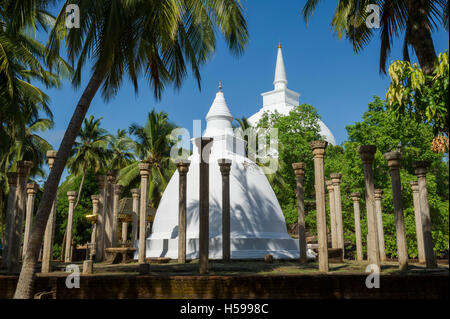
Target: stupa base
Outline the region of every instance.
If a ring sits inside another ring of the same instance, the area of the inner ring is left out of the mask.
[[[290,238],[231,238],[231,259],[264,259],[265,255],[270,254],[276,259],[299,259],[299,245],[297,240]],[[157,257],[162,257],[178,259],[178,238],[172,238],[170,239],[147,239],[146,246],[146,258]],[[210,238],[209,247],[209,259],[222,259],[222,240],[220,236],[215,238]],[[187,240],[186,255],[186,259],[195,259],[199,258],[198,254],[199,238],[190,238]],[[308,259],[314,259],[314,256],[308,254]],[[138,253],[136,250],[135,259],[137,259]]]

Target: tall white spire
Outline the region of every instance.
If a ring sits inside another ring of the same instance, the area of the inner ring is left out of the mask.
[[[276,61],[275,78],[273,84],[274,84],[275,90],[284,89],[286,89],[288,81],[287,80],[285,68],[284,61],[282,53],[281,42],[278,46],[277,63]]]
[[[233,117],[227,105],[224,95],[222,91],[222,84],[223,83],[219,82],[219,89],[208,113],[206,116],[207,126],[204,136],[209,137],[225,134],[227,131],[232,130],[232,125]]]

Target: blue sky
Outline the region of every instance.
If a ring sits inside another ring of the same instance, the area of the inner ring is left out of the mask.
[[[354,53],[351,44],[344,39],[340,40],[331,30],[330,23],[336,1],[321,1],[307,28],[301,15],[301,10],[305,1],[291,0],[244,0],[245,14],[249,26],[250,39],[247,49],[241,57],[237,58],[229,52],[220,36],[215,54],[202,69],[202,88],[199,92],[195,79],[190,74],[179,91],[168,87],[163,94],[161,101],[155,101],[151,90],[144,80],[140,81],[139,93],[136,97],[132,84],[125,82],[118,95],[106,104],[97,93],[87,116],[103,117],[102,126],[111,132],[115,132],[118,128],[127,129],[132,122],[144,124],[147,113],[153,109],[167,112],[171,121],[192,131],[192,120],[201,119],[205,128],[204,118],[215,96],[219,80],[223,81],[223,90],[229,107],[234,117],[251,116],[261,108],[262,98],[260,94],[273,89],[273,80],[278,42],[282,43],[289,88],[301,94],[300,103],[309,103],[317,109],[323,120],[333,133],[338,144],[344,142],[347,137],[345,126],[361,120],[363,114],[375,94],[383,98],[389,84],[389,77],[379,73],[379,32],[375,35],[370,44],[359,54]],[[66,81],[61,89],[48,90],[55,119],[55,128],[42,134],[57,150],[77,102],[88,80],[90,68],[85,67],[83,84],[76,90]],[[433,34],[436,52],[438,53],[448,49],[448,33],[442,29]],[[401,58],[402,38],[396,40],[389,61]]]

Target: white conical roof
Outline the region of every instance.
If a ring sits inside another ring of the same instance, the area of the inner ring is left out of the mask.
[[[287,80],[284,62],[282,51],[281,44],[279,44],[278,49],[277,60],[276,65],[274,82],[275,90],[279,89],[283,89],[286,88],[288,82]]]
[[[222,86],[220,82],[219,89],[207,115],[206,114],[207,127],[204,136],[211,137],[223,134],[232,128],[233,117],[227,105],[224,95],[222,91]]]

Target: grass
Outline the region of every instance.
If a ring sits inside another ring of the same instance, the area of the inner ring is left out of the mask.
[[[233,261],[230,263],[224,263],[220,261],[210,261],[209,266],[209,275],[214,276],[266,275],[264,276],[277,275],[321,275],[324,273],[319,272],[317,263],[309,263],[302,265],[294,261],[275,261],[272,263],[267,263],[263,261]],[[189,276],[198,275],[198,264],[196,259],[185,264],[180,264],[175,261],[165,264],[150,264],[150,275],[177,276]],[[440,264],[438,268],[433,270],[427,270],[424,265],[415,263],[410,263],[408,270],[404,272],[398,271],[398,263],[389,261],[382,264],[382,275],[411,274],[429,274],[435,273],[444,274],[449,274],[449,266]],[[138,275],[138,263],[134,263],[110,265],[103,263],[95,263],[94,268],[94,275],[129,275],[134,276]],[[365,274],[367,262],[346,261],[342,263],[330,263],[329,274],[341,275],[358,274]],[[65,268],[66,264],[62,263],[55,263],[55,271],[50,274],[37,274],[40,276],[66,276]],[[82,262],[75,263],[82,267]]]

